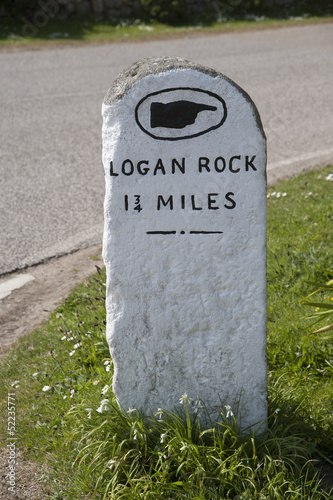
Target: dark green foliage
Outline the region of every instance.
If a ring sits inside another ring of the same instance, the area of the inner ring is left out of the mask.
[[[187,12],[188,12],[186,0],[141,0],[141,3],[144,9],[151,17],[151,18],[167,24],[177,24],[185,22],[187,18]]]
[[[323,15],[332,14],[333,8],[333,4],[332,0],[319,0],[315,1],[311,0],[297,0],[281,2],[280,0],[215,0],[208,3],[215,5],[215,9],[219,10],[219,14],[227,17],[238,18],[245,16],[258,15],[277,17],[283,17],[306,15]]]
[[[133,19],[139,17],[144,18],[148,15],[153,20],[172,25],[176,25],[200,21],[209,23],[216,20],[233,19],[240,20],[246,18],[251,19],[257,16],[266,16],[276,18],[287,18],[291,16],[322,16],[333,14],[333,0],[296,0],[283,4],[276,0],[205,0],[195,3],[195,9],[191,0],[140,0],[141,7],[138,11],[134,2],[128,1],[127,5],[133,10],[129,17]],[[22,21],[22,16],[32,20],[36,13],[48,12],[50,8],[53,14],[49,17],[57,17],[61,18],[67,3],[60,0],[0,0],[0,6],[4,8],[10,18]],[[108,12],[106,8],[103,17],[108,20]],[[91,13],[95,12],[91,3]]]
[[[16,18],[21,18],[21,16],[30,16],[39,8],[37,0],[1,0],[0,5],[4,7],[11,17]]]

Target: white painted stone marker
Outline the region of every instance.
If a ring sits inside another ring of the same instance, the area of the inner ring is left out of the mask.
[[[136,408],[145,414],[162,409],[171,410],[177,406],[182,395],[202,399],[215,419],[218,406],[233,405],[240,399],[239,419],[242,428],[262,422],[267,417],[266,364],[266,141],[258,113],[251,99],[240,87],[220,73],[177,58],[153,58],[139,61],[123,72],[109,89],[103,104],[103,159],[106,177],[104,256],[107,273],[107,337],[115,367],[113,387],[120,406],[125,409]]]

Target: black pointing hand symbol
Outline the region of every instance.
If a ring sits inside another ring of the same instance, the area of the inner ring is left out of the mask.
[[[165,104],[157,102],[152,102],[150,108],[151,128],[161,127],[168,128],[181,129],[194,123],[199,113],[206,110],[211,111],[216,111],[217,107],[188,101],[183,100],[167,103]]]

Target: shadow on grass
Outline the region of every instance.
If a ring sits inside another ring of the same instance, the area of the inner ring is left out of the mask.
[[[274,416],[282,429],[293,429],[308,443],[311,454],[314,460],[314,467],[319,470],[324,469],[326,478],[325,481],[330,488],[333,488],[333,429],[332,406],[333,401],[327,401],[327,405],[325,414],[317,410],[311,403],[313,391],[313,387],[303,388],[303,390],[298,390],[297,384],[292,385],[282,377],[272,380],[273,374],[269,376],[270,381],[268,388],[269,414]]]

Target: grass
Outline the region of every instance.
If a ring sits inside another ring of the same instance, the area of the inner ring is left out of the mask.
[[[50,467],[47,498],[72,500],[85,499],[210,499],[265,500],[332,499],[328,486],[320,482],[319,471],[323,465],[333,468],[333,338],[330,332],[310,336],[313,321],[305,317],[313,311],[302,304],[303,299],[319,287],[313,283],[325,284],[331,277],[333,252],[331,227],[333,220],[332,204],[333,166],[279,184],[268,190],[268,369],[269,415],[266,430],[248,436],[239,432],[236,418],[229,408],[221,407],[221,422],[202,429],[199,421],[207,414],[202,401],[193,402],[184,396],[174,414],[162,411],[148,418],[142,418],[135,410],[125,413],[118,409],[111,387],[113,368],[105,338],[105,273],[101,270],[75,290],[39,329],[18,341],[0,362],[0,399],[3,416],[7,414],[7,392],[15,394],[17,446],[31,459],[47,461]],[[323,288],[316,299],[317,303],[330,301],[331,289]],[[8,441],[7,420],[2,417],[0,425],[3,445]]]
[[[172,26],[155,21],[125,20],[115,22],[99,19],[89,18],[63,21],[51,19],[44,26],[37,28],[26,20],[16,21],[8,21],[0,25],[0,48],[21,47],[28,47],[41,48],[45,46],[85,43],[105,43],[127,41],[148,41],[154,39],[188,36],[201,34],[205,35],[235,31],[241,31],[257,29],[277,28],[281,27],[328,22],[333,22],[332,11],[324,16],[316,16],[307,14],[298,16],[275,17],[255,16],[237,19],[233,18],[207,22],[198,21],[192,24],[177,26]]]

